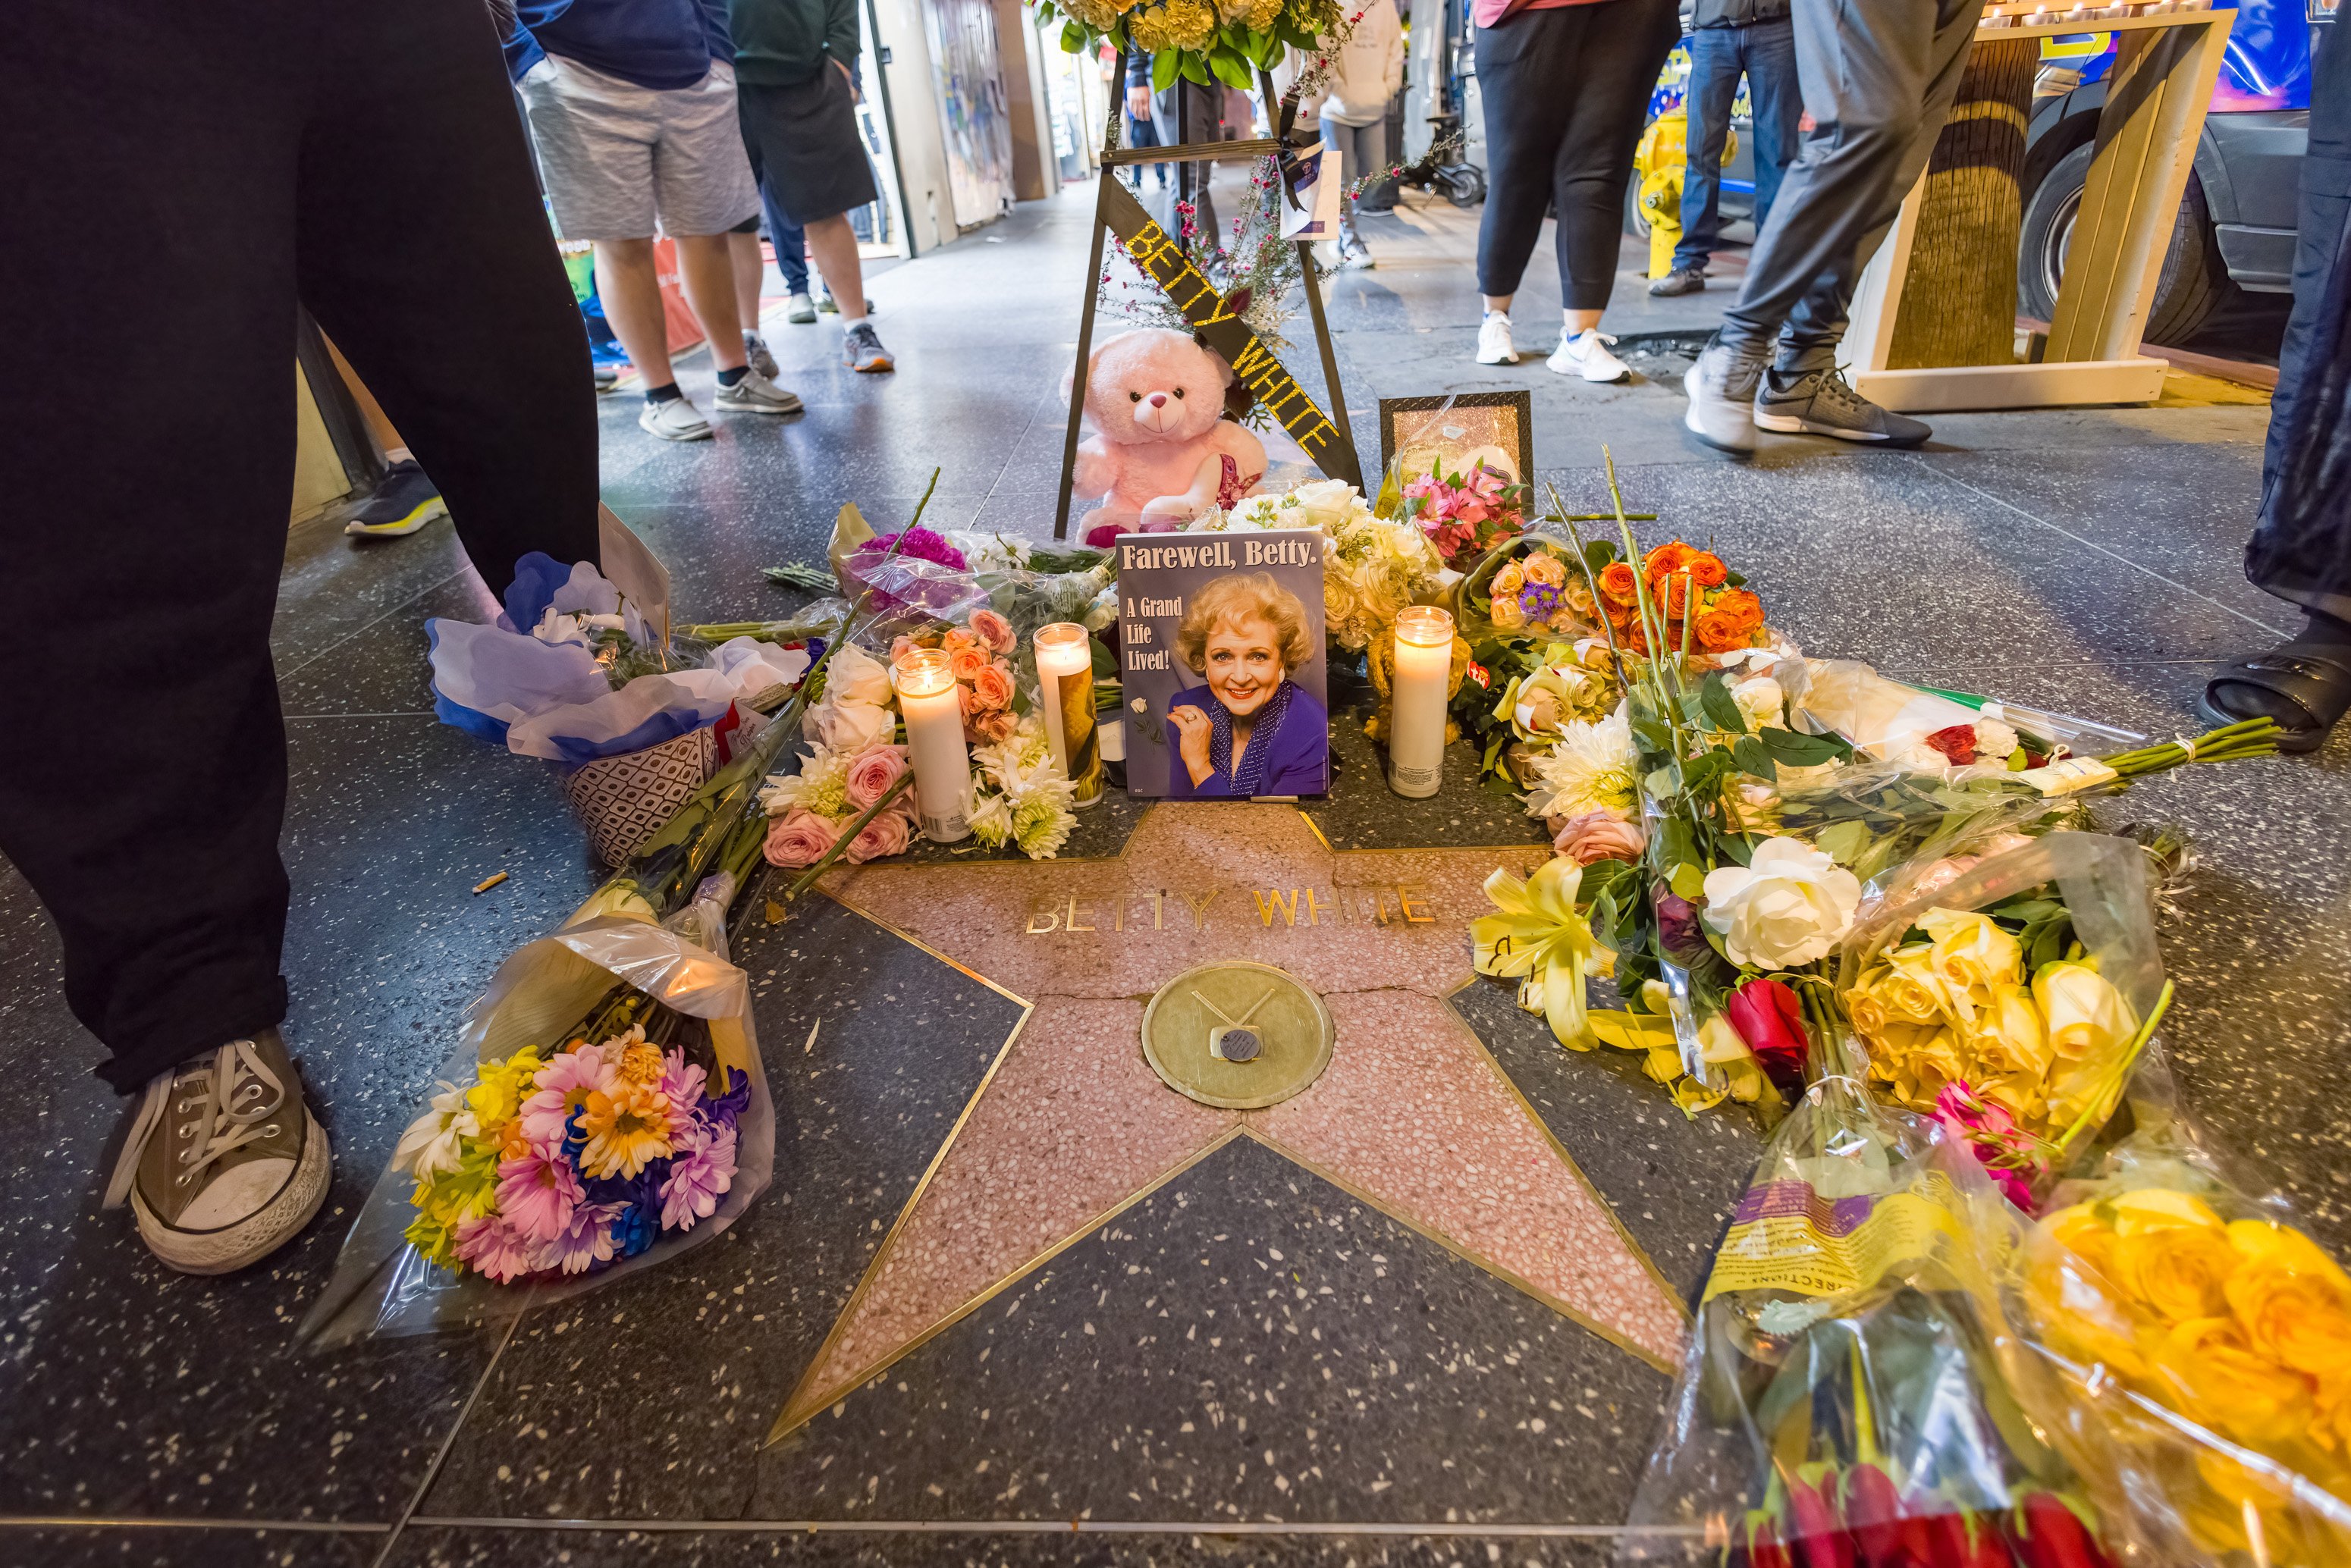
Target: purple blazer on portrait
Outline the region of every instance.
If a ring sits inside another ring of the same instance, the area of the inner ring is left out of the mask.
[[[1262,710],[1243,754],[1238,789],[1230,764],[1230,718],[1207,685],[1181,691],[1169,701],[1169,711],[1186,706],[1199,708],[1210,716],[1215,770],[1196,787],[1182,758],[1174,726],[1168,727],[1169,773],[1167,797],[1172,800],[1322,794],[1328,791],[1328,715],[1323,704],[1303,688],[1287,679]]]

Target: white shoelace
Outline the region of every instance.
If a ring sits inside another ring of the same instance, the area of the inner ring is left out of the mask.
[[[286,1103],[286,1087],[251,1040],[235,1040],[151,1082],[108,1186],[103,1207],[119,1207],[127,1200],[150,1138],[161,1128],[167,1115],[180,1117],[177,1134],[195,1139],[176,1159],[182,1168],[174,1176],[175,1186],[187,1187],[224,1155],[278,1133],[276,1124],[262,1124]]]

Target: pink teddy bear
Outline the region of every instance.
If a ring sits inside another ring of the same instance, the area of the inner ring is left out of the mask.
[[[1105,497],[1087,520],[1086,542],[1107,547],[1123,531],[1173,531],[1209,509],[1231,506],[1254,492],[1267,467],[1264,448],[1254,434],[1223,416],[1225,391],[1232,374],[1223,360],[1183,331],[1147,328],[1122,334],[1095,349],[1091,359],[1085,406],[1096,433],[1079,446],[1072,489],[1074,498]]]

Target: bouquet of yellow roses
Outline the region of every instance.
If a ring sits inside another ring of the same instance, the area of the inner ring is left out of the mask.
[[[2095,1179],[2064,1184],[2058,1206],[2022,1239],[2008,1280],[2018,1338],[2004,1347],[2026,1407],[2084,1476],[2097,1501],[2134,1539],[2141,1562],[2311,1568],[2351,1563],[2351,1278],[2273,1202],[2253,1200],[2231,1185],[2173,1123],[2139,1134],[2111,1150]]]
[[[1867,1060],[1860,1071],[1878,1096],[1939,1120],[2020,1207],[2031,1212],[2036,1189],[2111,1116],[2168,1001],[2148,894],[2145,852],[2134,840],[2062,831],[2031,839],[2002,830],[1978,843],[1978,852],[1950,855],[1906,875],[1907,894],[1858,922],[1840,953],[1836,995]]]

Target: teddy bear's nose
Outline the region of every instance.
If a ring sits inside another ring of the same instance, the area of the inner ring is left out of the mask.
[[[1168,402],[1167,395],[1164,392],[1154,392],[1150,396],[1149,401],[1153,407],[1163,407]]]

